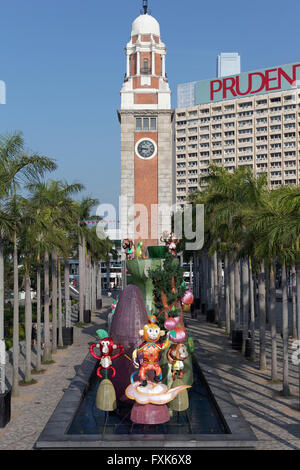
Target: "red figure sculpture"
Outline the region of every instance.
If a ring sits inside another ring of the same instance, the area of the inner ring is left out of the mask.
[[[97,370],[97,375],[102,379],[103,377],[101,373],[101,369],[107,370],[110,369],[112,370],[112,378],[114,378],[116,374],[116,370],[112,365],[112,361],[118,358],[122,355],[124,351],[124,347],[121,345],[116,345],[112,339],[108,337],[101,339],[100,343],[98,344],[95,343],[90,346],[90,352],[92,356],[100,361],[100,366]],[[98,347],[100,351],[100,357],[94,351],[94,347]],[[119,349],[119,352],[113,355],[111,354],[117,349]]]
[[[154,381],[158,383],[160,381],[161,369],[159,364],[159,360],[160,352],[167,348],[170,343],[168,339],[166,339],[162,346],[159,342],[160,338],[165,335],[165,331],[161,330],[156,323],[156,316],[150,316],[148,322],[140,332],[140,336],[143,336],[144,341],[137,349],[133,351],[133,360],[136,366],[139,367],[139,376],[141,381],[142,381],[141,385],[146,387],[147,383],[146,373],[150,370],[154,370],[155,374]],[[142,356],[143,361],[140,367],[137,361],[137,357],[140,352]]]

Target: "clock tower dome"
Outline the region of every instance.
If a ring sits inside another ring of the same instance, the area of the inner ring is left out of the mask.
[[[144,13],[133,21],[130,40],[125,48],[126,54],[126,71],[123,86],[121,90],[121,108],[118,112],[121,129],[121,228],[123,237],[134,239],[136,245],[140,239],[144,244],[144,248],[149,245],[157,245],[164,229],[170,231],[171,218],[170,213],[173,202],[173,120],[174,112],[171,108],[171,93],[166,74],[165,60],[166,54],[166,47],[161,39],[159,22],[148,12],[148,1],[143,0]]]

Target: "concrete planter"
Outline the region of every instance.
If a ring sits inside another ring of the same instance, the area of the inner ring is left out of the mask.
[[[96,302],[96,308],[97,310],[101,310],[102,308],[102,299],[97,299]]]
[[[208,309],[206,313],[206,318],[207,322],[212,323],[216,322],[215,321],[215,310],[213,309]]]
[[[84,314],[83,319],[84,323],[91,323],[91,310],[84,310]]]
[[[62,329],[63,345],[65,346],[69,346],[73,344],[73,327],[63,327]],[[59,331],[57,328],[57,342],[58,340]]]
[[[10,420],[11,418],[11,390],[10,390],[3,394],[0,394],[0,428],[4,428]]]
[[[243,335],[243,331],[241,330],[232,330],[232,349],[240,351],[242,350]]]

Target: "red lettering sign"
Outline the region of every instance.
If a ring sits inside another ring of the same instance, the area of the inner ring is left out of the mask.
[[[244,96],[250,94],[255,94],[263,91],[270,92],[268,91],[280,90],[282,85],[282,77],[292,86],[296,86],[297,73],[297,68],[300,67],[300,64],[294,64],[292,68],[292,76],[289,76],[287,72],[281,67],[269,69],[262,72],[252,72],[248,74],[248,83],[245,90],[241,90],[240,83],[240,75],[230,77],[226,77],[221,80],[217,79],[210,82],[210,100],[213,101],[216,93],[222,92],[223,99],[232,98],[238,96]],[[253,79],[255,76],[260,78],[261,82],[258,88],[254,89]],[[231,95],[228,94],[229,91]]]

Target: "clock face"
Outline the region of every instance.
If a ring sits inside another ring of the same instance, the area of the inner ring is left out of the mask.
[[[156,150],[154,143],[151,140],[145,139],[139,142],[137,146],[137,152],[140,157],[147,159],[147,158],[151,158],[154,154]]]

